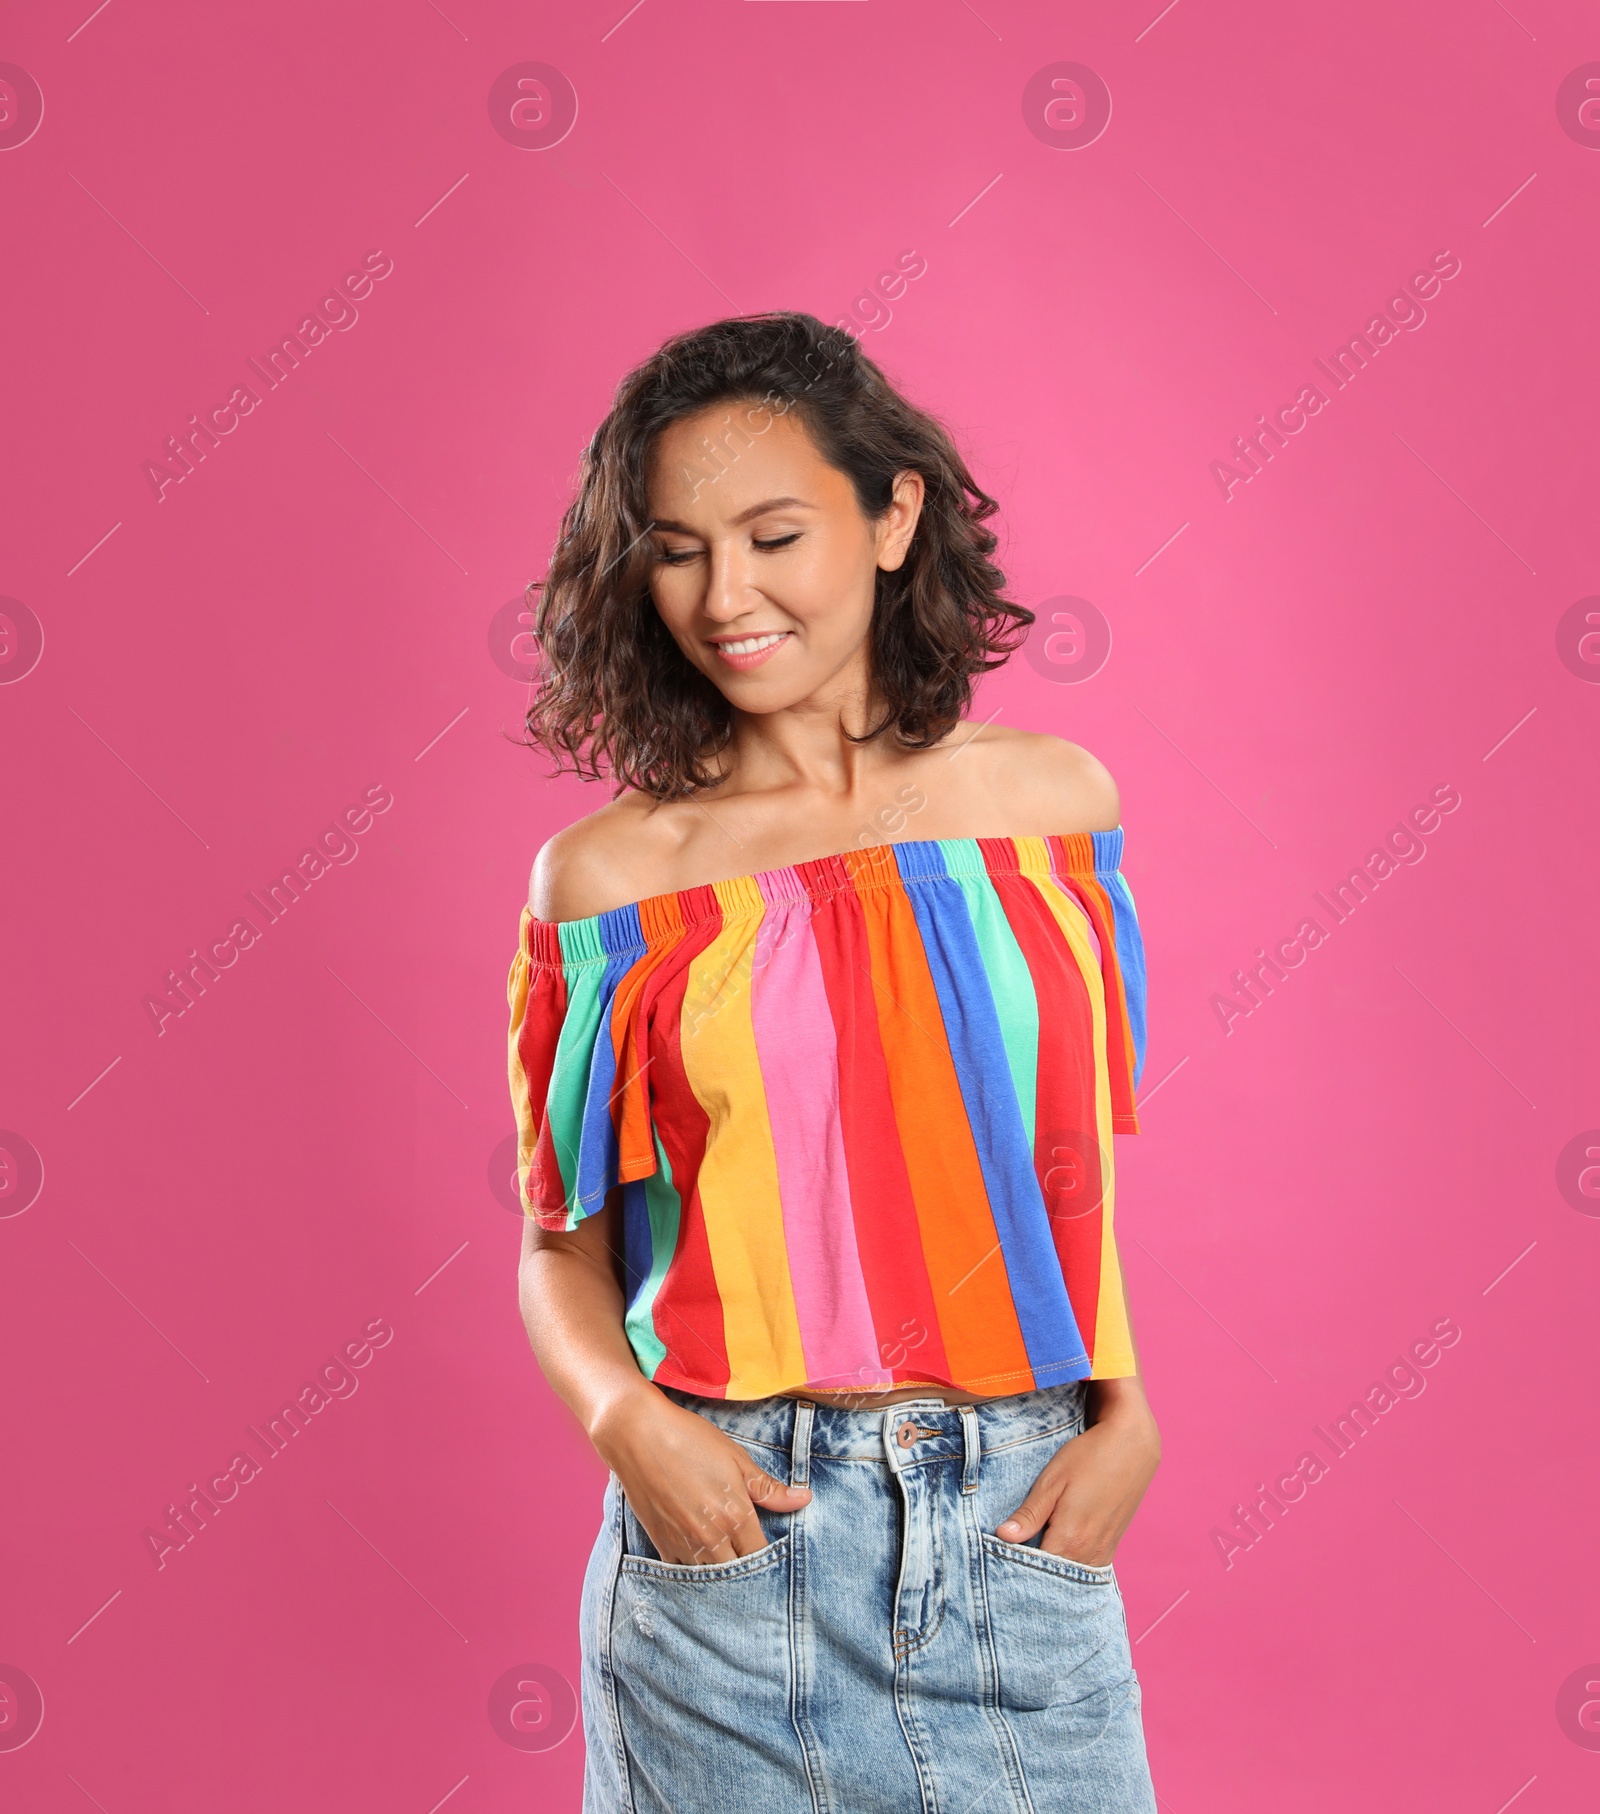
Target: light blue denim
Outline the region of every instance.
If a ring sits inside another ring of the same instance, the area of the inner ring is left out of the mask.
[[[1084,1427],[1085,1384],[1077,1382],[963,1408],[919,1399],[869,1411],[816,1406],[782,1397],[740,1403],[668,1394],[728,1432],[772,1476],[812,1488],[811,1503],[796,1514],[759,1514],[768,1547],[726,1564],[663,1563],[613,1478],[584,1584],[581,1619],[587,1814],[1146,1814],[1156,1814],[1126,1621],[1115,1573],[1000,1540],[994,1530],[1020,1503],[1051,1455]]]

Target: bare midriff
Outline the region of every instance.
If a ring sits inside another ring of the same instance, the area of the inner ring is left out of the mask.
[[[815,1404],[847,1409],[872,1409],[907,1401],[936,1399],[948,1406],[961,1406],[984,1402],[989,1398],[996,1396],[957,1391],[946,1386],[931,1384],[923,1386],[909,1386],[875,1392],[847,1390],[830,1390],[820,1391],[794,1390],[781,1395],[806,1400]]]

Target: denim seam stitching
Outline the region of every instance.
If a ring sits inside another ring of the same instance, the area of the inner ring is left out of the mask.
[[[933,1623],[917,1636],[902,1643],[899,1619],[899,1592],[897,1584],[891,1629],[891,1644],[896,1653],[908,1659],[930,1645],[943,1625],[945,1610],[945,1564],[938,1518],[932,1523],[930,1583],[936,1597],[937,1611]],[[900,1482],[901,1499],[908,1533],[912,1516],[911,1494],[902,1482],[910,1470],[925,1464],[898,1459],[894,1462],[884,1461]],[[895,1407],[887,1407],[885,1419],[892,1419]],[[930,1498],[936,1494],[936,1487],[930,1490]]]
[[[792,1534],[787,1532],[752,1554],[728,1562],[705,1565],[669,1563],[660,1559],[638,1556],[622,1556],[618,1572],[634,1575],[647,1575],[654,1579],[711,1582],[746,1578],[757,1575],[781,1561]]]
[[[831,1814],[832,1800],[827,1787],[826,1760],[811,1724],[809,1707],[810,1667],[806,1597],[807,1593],[804,1536],[805,1507],[792,1514],[789,1534],[797,1540],[791,1546],[788,1637],[791,1673],[791,1718],[805,1769],[812,1814]]]
[[[1008,1545],[1002,1540],[985,1531],[982,1535],[984,1550],[999,1560],[1016,1563],[1052,1578],[1075,1580],[1079,1584],[1097,1587],[1115,1585],[1114,1565],[1091,1565],[1078,1562],[1070,1558],[1056,1556],[1051,1552],[1040,1552],[1031,1546],[1016,1544]],[[1084,1571],[1088,1579],[1063,1574],[1064,1568]]]
[[[1000,1700],[1000,1672],[993,1617],[988,1595],[987,1558],[982,1541],[984,1533],[978,1522],[976,1495],[960,1501],[960,1514],[968,1536],[969,1580],[975,1612],[981,1612],[983,1650],[986,1662],[982,1699],[983,1712],[995,1733],[1007,1765],[1014,1796],[1026,1814],[1036,1814],[1016,1739]]]
[[[899,1727],[916,1777],[922,1814],[937,1814],[937,1796],[923,1755],[921,1733],[912,1702],[911,1686],[907,1666],[909,1659],[896,1644],[892,1644],[893,1680],[893,1696]]]
[[[616,1555],[604,1593],[599,1623],[600,1641],[598,1660],[625,1814],[636,1814],[630,1766],[622,1727],[613,1659],[616,1592],[626,1554],[626,1534],[624,1501],[620,1483],[613,1480],[615,1498],[614,1527]]]

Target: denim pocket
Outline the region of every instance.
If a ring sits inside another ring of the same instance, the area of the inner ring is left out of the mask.
[[[788,1533],[753,1553],[727,1561],[707,1564],[688,1564],[668,1562],[653,1556],[624,1555],[620,1563],[623,1574],[675,1581],[703,1581],[708,1583],[739,1580],[788,1560],[790,1540]]]
[[[786,1522],[775,1540],[758,1507],[757,1518],[768,1541],[762,1549],[729,1561],[709,1563],[677,1563],[665,1561],[619,1489],[622,1502],[623,1536],[622,1573],[648,1575],[666,1579],[711,1581],[734,1579],[786,1558],[789,1544],[789,1530]]]
[[[758,1551],[723,1562],[684,1564],[662,1561],[630,1510],[623,1510],[624,1543],[611,1607],[611,1649],[622,1738],[642,1780],[697,1785],[681,1806],[707,1809],[737,1804],[740,1748],[756,1734],[778,1751],[797,1744],[789,1711],[792,1687],[791,1592],[793,1537],[788,1528]],[[733,1721],[744,1736],[738,1743],[717,1736],[722,1721]]]
[[[1004,1541],[986,1531],[981,1537],[985,1599],[998,1674],[998,1693],[1001,1706],[1012,1711],[1052,1711],[1055,1743],[1072,1749],[1093,1744],[1102,1735],[1125,1685],[1133,1679],[1126,1624],[1112,1565],[1097,1567]]]
[[[1113,1564],[1093,1565],[1046,1551],[1041,1547],[1045,1530],[1042,1526],[1036,1536],[1025,1543],[1011,1543],[985,1533],[985,1542],[992,1545],[996,1554],[1040,1567],[1047,1572],[1060,1574],[1063,1578],[1091,1582],[1105,1582],[1114,1579]]]

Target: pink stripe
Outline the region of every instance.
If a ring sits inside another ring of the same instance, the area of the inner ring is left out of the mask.
[[[1097,966],[1104,966],[1100,941],[1092,921],[1056,864],[1054,849],[1047,844],[1050,857],[1050,868],[1059,892],[1078,913],[1092,948]]]
[[[789,1264],[809,1383],[818,1386],[868,1386],[886,1382],[858,1252],[841,1127],[836,1033],[810,920],[812,905],[790,870],[773,872],[774,891],[762,887],[768,906],[757,938],[752,979],[752,1019],[776,1158]]]

